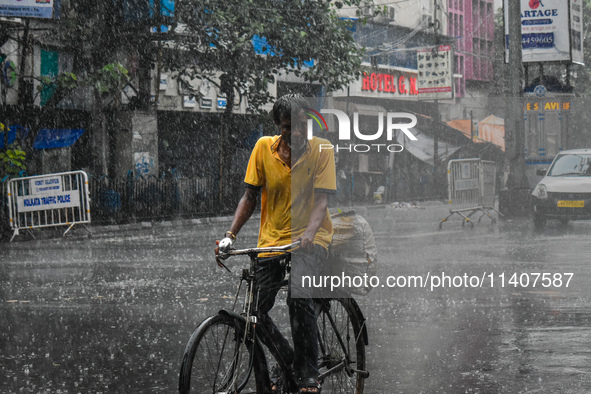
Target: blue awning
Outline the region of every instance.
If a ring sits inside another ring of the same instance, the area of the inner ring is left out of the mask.
[[[270,45],[266,37],[257,35],[254,35],[251,41],[254,49],[255,53],[261,55],[276,56],[275,48]],[[314,58],[309,60],[303,61],[303,65],[310,68],[314,66]],[[296,64],[298,59],[293,59],[296,60]]]
[[[58,148],[70,146],[76,142],[80,136],[84,133],[85,129],[41,129],[38,134],[33,144],[33,148],[38,149]]]
[[[13,125],[8,128],[8,145],[14,143],[17,137],[22,140],[27,136],[28,130],[22,126],[18,125]],[[5,137],[4,132],[0,132],[0,149],[5,149]]]

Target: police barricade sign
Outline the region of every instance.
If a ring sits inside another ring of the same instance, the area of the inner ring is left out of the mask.
[[[68,172],[20,178],[10,180],[7,185],[8,189],[9,215],[10,223],[13,233],[11,241],[19,234],[19,230],[30,230],[34,228],[68,226],[63,235],[65,236],[72,227],[77,224],[82,224],[88,229],[85,225],[90,223],[90,212],[88,182],[87,174],[82,171]]]
[[[499,211],[494,208],[496,184],[496,167],[495,162],[476,159],[458,159],[448,161],[448,190],[450,209],[450,214],[438,223],[441,230],[443,222],[447,221],[450,217],[457,214],[462,217],[462,226],[467,222],[473,227],[474,225],[471,217],[478,213],[482,214],[478,219],[479,223],[482,217],[487,216],[495,223],[496,219],[490,212],[496,212],[499,216],[503,216]]]

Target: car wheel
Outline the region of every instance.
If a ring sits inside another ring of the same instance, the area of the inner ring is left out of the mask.
[[[540,229],[544,227],[546,222],[546,218],[543,216],[538,214],[534,214],[533,219],[534,227]]]

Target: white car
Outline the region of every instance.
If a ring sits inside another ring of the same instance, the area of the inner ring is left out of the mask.
[[[560,152],[556,157],[548,170],[544,169],[537,170],[537,174],[545,176],[533,189],[532,196],[533,221],[536,227],[543,227],[547,219],[559,219],[564,225],[570,220],[591,219],[591,149],[574,149]]]

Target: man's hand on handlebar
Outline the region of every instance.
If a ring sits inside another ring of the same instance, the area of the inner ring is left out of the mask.
[[[297,240],[296,238],[296,242],[300,241],[300,247],[306,250],[310,250],[313,248],[314,244],[314,234],[309,234],[306,230]]]
[[[216,246],[215,250],[216,260],[217,264],[221,267],[224,268],[230,272],[230,269],[221,262],[231,256],[227,253],[232,250],[232,246],[237,237],[230,231],[227,231],[224,235],[224,239],[216,241]]]
[[[223,259],[226,259],[230,256],[226,254],[231,250],[234,241],[230,238],[226,237],[219,241],[216,241],[217,246],[215,250],[216,255]],[[221,257],[220,253],[222,253]]]
[[[219,266],[225,269],[229,272],[231,271],[222,261],[234,255],[248,255],[252,258],[261,253],[289,253],[296,249],[300,246],[300,241],[296,240],[291,244],[273,247],[261,247],[242,249],[238,250],[234,249],[230,249],[226,252],[221,251],[220,248],[221,241],[216,241],[216,245],[218,245],[215,250],[216,257],[216,261]]]
[[[230,251],[232,247],[234,241],[233,239],[229,237],[226,237],[219,241],[218,247],[220,251],[221,252],[226,253]]]
[[[223,259],[226,259],[230,256],[226,254],[232,249],[233,244],[236,239],[236,237],[232,232],[228,231],[224,234],[224,238],[221,240],[215,242],[217,246],[215,250],[216,257]],[[219,254],[222,253],[222,255]]]

